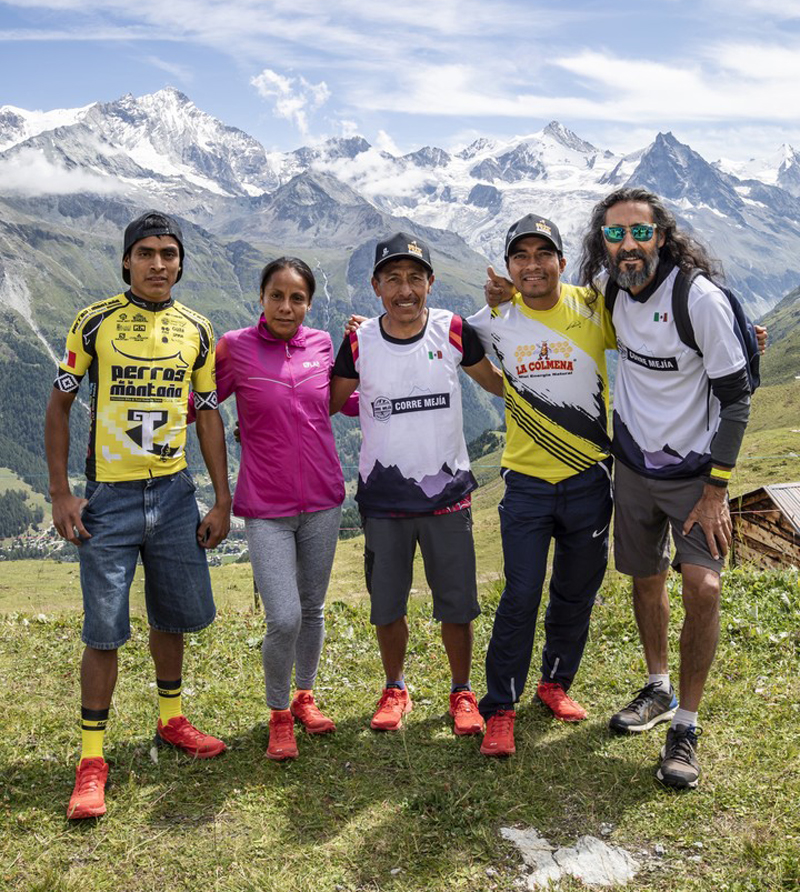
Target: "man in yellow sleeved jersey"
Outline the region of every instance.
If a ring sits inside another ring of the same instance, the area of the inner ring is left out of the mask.
[[[509,229],[506,240],[506,260],[511,282],[498,278],[499,285],[514,291],[513,298],[495,308],[485,307],[469,320],[488,350],[494,349],[504,372],[507,438],[501,466],[506,488],[500,508],[506,583],[495,619],[486,661],[487,693],[479,704],[488,726],[481,750],[485,755],[508,755],[514,752],[514,704],[521,698],[530,666],[535,627],[551,540],[555,545],[541,674],[536,696],[562,721],[580,721],[587,714],[567,693],[580,663],[586,641],[592,607],[606,569],[611,502],[609,443],[607,428],[608,390],[605,350],[615,347],[615,337],[602,295],[559,281],[565,265],[561,237],[554,223],[536,215],[526,215]]]
[[[105,814],[104,788],[109,768],[103,757],[103,738],[117,673],[117,650],[130,636],[128,599],[138,557],[144,564],[151,653],[155,664],[159,701],[156,744],[176,746],[197,758],[210,758],[225,750],[225,743],[194,728],[183,715],[181,704],[183,634],[207,627],[215,615],[205,550],[215,546],[228,534],[230,505],[223,426],[217,409],[213,333],[209,321],[172,299],[171,289],[181,276],[184,256],[182,232],[173,217],[150,211],[128,225],[124,237],[122,275],[130,290],[81,310],[70,330],[47,409],[45,435],[54,525],[62,537],[78,545],[84,606],[83,640],[85,645],[81,668],[82,750],[67,814],[72,820]],[[67,475],[70,412],[83,376],[89,379],[91,431],[86,464],[87,486],[84,499],[72,494]],[[201,521],[185,456],[187,404],[190,389],[194,391],[198,436],[215,493],[215,504]]]

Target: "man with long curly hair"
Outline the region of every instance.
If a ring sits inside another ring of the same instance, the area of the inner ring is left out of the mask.
[[[696,787],[701,770],[697,758],[697,713],[719,636],[720,572],[731,541],[732,530],[726,487],[739,452],[749,415],[750,389],[745,357],[736,334],[730,302],[711,278],[722,272],[701,245],[677,227],[675,219],[658,196],[642,188],[623,188],[611,194],[595,206],[583,247],[581,279],[603,293],[612,307],[620,359],[615,391],[613,421],[613,453],[616,458],[614,549],[617,570],[633,577],[633,605],[648,668],[648,681],[629,704],[611,718],[610,728],[621,733],[639,733],[671,719],[657,777],[669,786]],[[685,616],[680,641],[680,705],[669,679],[667,638],[669,605],[666,583],[670,562],[669,528],[676,546],[672,567],[681,573]],[[677,278],[698,271],[688,291],[688,311],[698,348],[694,351],[682,341],[674,320],[672,296]]]

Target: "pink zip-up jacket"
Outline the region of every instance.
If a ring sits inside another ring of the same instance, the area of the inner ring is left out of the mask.
[[[335,356],[330,335],[323,331],[301,326],[291,340],[285,341],[271,335],[262,316],[257,325],[227,333],[220,338],[216,348],[217,393],[220,401],[235,393],[240,431],[241,463],[233,501],[233,512],[236,516],[265,518],[283,517],[329,509],[342,503],[345,493],[343,476],[329,416],[330,378]],[[355,403],[351,400],[346,414],[353,414]]]

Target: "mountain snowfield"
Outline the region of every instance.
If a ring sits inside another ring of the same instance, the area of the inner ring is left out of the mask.
[[[476,252],[495,264],[502,263],[503,234],[511,221],[528,212],[538,212],[556,221],[564,236],[569,275],[575,276],[582,234],[591,206],[611,189],[628,183],[645,185],[665,197],[683,223],[697,232],[724,263],[729,280],[737,287],[755,315],[765,311],[800,281],[800,155],[787,145],[772,157],[740,164],[721,161],[711,164],[667,132],[633,155],[621,156],[593,146],[556,121],[527,137],[501,141],[484,138],[453,154],[432,146],[398,157],[370,145],[361,137],[339,138],[286,153],[269,152],[252,137],[202,112],[181,92],[168,87],[156,93],[73,110],[31,112],[6,106],[0,109],[0,196],[35,198],[56,195],[85,194],[112,197],[140,206],[162,206],[229,239],[237,236],[232,220],[245,221],[294,177],[321,174],[344,185],[387,218],[402,217],[417,225],[456,233]],[[248,239],[278,245],[274,213],[263,231],[252,221],[246,226]],[[333,188],[327,190],[333,202],[343,201]]]
[[[626,184],[642,185],[664,196],[683,226],[693,230],[723,263],[727,279],[756,317],[764,313],[800,284],[800,154],[784,145],[770,158],[743,163],[710,162],[668,133],[659,134],[651,144],[624,157],[594,146],[555,121],[531,135],[509,140],[482,138],[453,153],[431,145],[401,156],[382,151],[359,136],[336,138],[289,152],[269,152],[255,138],[204,113],[179,91],[169,87],[156,93],[68,110],[32,111],[0,106],[0,462],[44,492],[46,480],[42,441],[43,409],[51,387],[54,357],[63,354],[65,334],[79,307],[121,291],[120,252],[122,229],[140,211],[154,207],[177,214],[183,221],[187,260],[177,296],[211,319],[218,334],[256,319],[258,272],[265,261],[282,253],[299,254],[314,268],[320,287],[308,321],[339,339],[344,320],[354,311],[373,316],[380,309],[369,284],[375,240],[401,228],[429,242],[437,275],[431,302],[466,314],[480,306],[487,262],[503,269],[503,239],[509,224],[529,211],[556,221],[564,237],[568,279],[576,280],[581,240],[591,207],[609,191]],[[468,380],[464,382],[465,430],[470,440],[500,422],[500,408]],[[354,460],[358,439],[338,421],[342,454]],[[80,473],[85,439],[75,436],[70,461],[71,471]]]

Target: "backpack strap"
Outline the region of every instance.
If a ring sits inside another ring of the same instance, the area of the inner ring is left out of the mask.
[[[703,355],[698,346],[688,309],[688,296],[691,288],[696,279],[703,274],[699,269],[692,269],[688,274],[679,268],[672,290],[672,307],[673,317],[680,340],[688,347],[700,355]]]
[[[616,281],[609,277],[607,282],[604,297],[605,305],[609,316],[613,316],[613,311],[616,299],[620,289]]]

